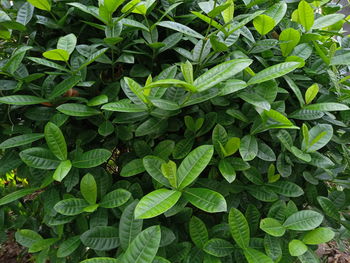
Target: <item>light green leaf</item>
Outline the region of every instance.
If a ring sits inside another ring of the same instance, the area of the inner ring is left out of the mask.
[[[311,104],[304,107],[305,110],[314,110],[327,112],[328,111],[343,111],[348,110],[350,109],[347,105],[333,102],[323,102],[325,103],[321,103]]]
[[[283,56],[286,57],[290,54],[300,41],[300,32],[292,28],[287,28],[282,31],[279,37],[281,51]]]
[[[286,228],[290,230],[301,231],[306,231],[311,230],[317,227],[322,223],[323,219],[323,215],[317,212],[310,210],[303,210],[297,212],[293,214],[287,218],[283,225]]]
[[[189,231],[191,239],[195,245],[199,248],[203,248],[203,247],[208,240],[208,232],[206,227],[203,221],[197,217],[195,216],[193,216],[190,221],[189,224]]]
[[[298,22],[304,27],[306,31],[309,31],[312,27],[314,23],[314,13],[313,9],[310,5],[309,3],[308,3],[304,0],[303,0],[299,3],[298,8]]]
[[[61,112],[69,116],[82,117],[86,117],[101,114],[101,112],[95,109],[82,104],[74,103],[66,103],[57,107],[56,109]]]
[[[161,236],[161,231],[159,226],[153,226],[146,229],[136,236],[125,253],[122,257],[122,263],[152,263],[155,257],[159,247]]]
[[[103,105],[101,109],[110,111],[123,112],[143,112],[147,111],[147,107],[145,105],[141,104],[132,104],[130,100],[125,99],[117,102],[113,102]]]
[[[51,11],[51,2],[50,4],[49,0],[26,0],[30,3],[35,7],[39,9],[47,11]]]
[[[264,14],[274,19],[275,21],[275,25],[278,25],[285,15],[287,10],[287,4],[285,1],[281,1],[276,3],[269,8],[268,8]]]
[[[54,155],[59,159],[62,161],[67,159],[67,147],[65,139],[62,132],[61,132],[60,128],[53,123],[52,122],[48,122],[45,126],[44,132],[45,138],[49,148]]]
[[[114,227],[108,226],[97,226],[93,228],[92,228],[85,232],[80,236],[80,238],[83,244],[87,247],[100,251],[105,251],[113,249],[119,246],[119,244],[118,229]]]
[[[33,5],[28,2],[26,2],[20,7],[17,13],[16,22],[18,22],[24,25],[28,24],[32,18],[33,17],[34,9]]]
[[[67,175],[71,169],[72,165],[70,160],[64,160],[66,161],[61,161],[61,162],[56,169],[53,175],[53,179],[59,182],[61,182]]]
[[[223,18],[225,24],[230,22],[233,18],[234,16],[234,12],[235,8],[234,1],[232,0],[226,0],[225,4],[230,4],[229,7],[222,11],[221,14]]]
[[[304,254],[308,249],[306,245],[301,241],[299,240],[295,240],[295,239],[291,241],[290,241],[288,245],[289,251],[289,253],[293,256],[300,256]]]
[[[304,192],[302,188],[296,184],[290,181],[278,180],[280,181],[278,181],[274,183],[268,184],[268,187],[274,191],[275,193],[288,197],[298,197],[304,194]]]
[[[227,206],[225,198],[220,194],[217,192],[204,188],[188,188],[183,192],[186,199],[193,205],[200,209],[209,213],[214,213],[223,212],[227,211]]]
[[[244,215],[239,210],[235,208],[231,208],[230,213],[229,211],[228,221],[230,229],[231,234],[233,238],[239,247],[245,250],[249,247],[250,237],[250,231],[248,223]]]
[[[350,65],[350,52],[346,52],[346,53],[339,55],[337,55],[332,57],[330,65]]]
[[[80,186],[80,190],[82,195],[87,202],[92,205],[96,203],[97,197],[97,187],[96,182],[93,176],[89,173],[88,173],[81,179]]]
[[[199,92],[205,91],[206,90],[232,77],[246,68],[253,62],[249,59],[235,59],[228,61],[224,62],[212,68],[200,76],[194,81],[194,85]]]
[[[72,164],[74,167],[81,168],[90,168],[95,167],[107,161],[111,155],[111,152],[105,149],[94,149],[79,155],[73,160]]]
[[[124,77],[124,81],[125,81],[129,88],[142,102],[147,103],[148,100],[144,94],[142,88],[137,82],[130,78],[126,77]]]
[[[319,87],[317,83],[316,83],[312,85],[307,89],[307,90],[305,94],[305,100],[306,104],[308,104],[312,102],[312,101],[317,95],[319,91]]]
[[[323,16],[322,16],[316,19],[313,24],[312,29],[320,29],[325,28],[337,23],[338,22],[342,20],[345,16],[342,14],[331,14]]]
[[[60,37],[57,44],[57,49],[59,49],[67,51],[69,55],[74,51],[77,41],[77,39],[75,35],[71,33],[63,37]]]
[[[38,104],[49,101],[46,99],[34,96],[26,95],[11,95],[13,96],[8,96],[0,97],[0,103],[6,104],[17,105],[31,105]]]
[[[151,99],[152,104],[157,107],[161,109],[171,111],[178,110],[180,107],[178,103],[169,100],[161,99]]]
[[[69,54],[66,50],[60,49],[52,49],[54,50],[47,51],[43,53],[43,56],[48,59],[59,61],[63,61],[67,62],[69,58]]]
[[[181,63],[181,70],[184,78],[186,82],[191,83],[192,85],[193,81],[193,67],[191,63],[187,60],[185,63]]]
[[[219,161],[219,165],[218,166],[219,170],[222,175],[226,180],[227,182],[232,183],[236,178],[236,172],[233,166],[229,160],[227,159],[223,159]]]
[[[142,219],[151,218],[159,215],[165,212],[175,205],[181,196],[181,192],[174,190],[162,189],[158,189],[142,197],[142,198],[135,208],[135,219]]]
[[[273,218],[265,218],[260,221],[260,228],[265,232],[270,235],[275,237],[279,237],[283,236],[286,230],[279,221]]]
[[[229,256],[234,250],[234,249],[233,245],[229,242],[223,239],[218,238],[215,238],[211,239],[207,242],[206,243],[203,248],[204,251],[209,254],[218,257],[222,257]]]
[[[100,207],[109,208],[113,208],[118,207],[124,204],[130,199],[131,195],[132,194],[128,191],[124,189],[116,189],[103,196],[101,202],[99,203]]]
[[[127,249],[135,238],[141,231],[142,230],[143,220],[137,219],[134,218],[134,211],[136,206],[139,200],[135,200],[125,208],[121,216],[119,224],[119,233],[120,243],[123,250],[127,250]]]
[[[89,202],[88,204],[84,199],[74,198],[70,198],[58,202],[54,207],[54,210],[63,215],[70,216],[78,215],[78,214],[82,213],[85,208],[89,206]]]
[[[186,35],[201,39],[202,39],[205,37],[200,34],[192,29],[182,24],[176,22],[170,21],[163,21],[161,22],[160,22],[156,25],[160,26],[174,30],[182,33]]]
[[[44,134],[38,133],[33,133],[31,134],[26,134],[13,137],[8,139],[4,141],[0,144],[0,149],[4,149],[16,147],[24,145],[29,144],[40,139],[44,137]]]
[[[267,15],[263,14],[261,15],[260,15],[253,20],[253,25],[260,35],[265,35],[268,33],[275,27],[276,23],[274,19]]]
[[[326,145],[331,139],[333,135],[333,129],[332,125],[326,124],[318,124],[308,131],[308,136],[302,140],[302,149],[309,153],[312,152],[316,151],[320,149]]]
[[[94,97],[87,102],[87,106],[98,106],[102,104],[104,104],[108,102],[108,96],[104,94],[100,94],[102,95],[99,95],[95,97]]]
[[[161,169],[162,173],[168,180],[172,187],[176,188],[177,186],[177,178],[176,174],[177,168],[176,163],[170,160],[170,161],[166,163],[162,163],[161,165]]]
[[[191,184],[200,174],[206,167],[210,161],[213,155],[214,150],[212,145],[202,145],[191,151],[189,155],[182,161],[177,172],[178,183],[178,187],[180,190]]]
[[[305,235],[302,240],[305,244],[312,245],[316,245],[329,242],[330,241],[334,238],[335,234],[330,228],[320,227],[321,228],[317,228],[305,234]]]
[[[56,243],[59,239],[57,238],[47,238],[49,239],[45,239],[39,240],[32,244],[28,251],[30,253],[35,253],[43,250],[47,248]]]
[[[259,72],[248,81],[248,85],[251,85],[260,83],[283,76],[294,70],[300,66],[300,62],[282,62],[284,63],[277,64],[269,67]]]

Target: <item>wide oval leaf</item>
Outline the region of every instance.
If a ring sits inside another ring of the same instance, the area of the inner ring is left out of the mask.
[[[193,205],[200,209],[209,213],[215,213],[227,211],[227,206],[225,198],[220,194],[217,192],[204,188],[188,188],[183,192],[186,199]]]
[[[137,205],[135,209],[135,219],[142,219],[151,218],[159,215],[165,212],[175,205],[181,196],[181,192],[173,190],[163,189],[159,189],[150,193],[143,197]]]
[[[284,222],[283,226],[288,229],[291,230],[300,231],[304,231],[311,230],[317,227],[322,223],[323,219],[323,215],[317,212],[310,210],[303,210],[295,213],[288,217],[286,221]]]
[[[131,195],[132,194],[128,191],[124,189],[117,189],[109,193],[104,196],[99,204],[101,207],[108,208],[113,208],[118,207],[124,204],[130,199]]]
[[[39,147],[34,147],[25,150],[21,152],[20,153],[19,155],[23,162],[29,166],[34,168],[41,169],[47,169],[45,170],[55,169],[60,163],[60,161],[47,149]]]
[[[245,249],[249,247],[250,237],[250,231],[248,223],[245,217],[239,210],[235,208],[231,208],[228,219],[230,230],[232,236],[235,241],[240,248]]]
[[[59,159],[62,160],[66,160],[67,158],[67,147],[65,139],[62,132],[61,132],[60,128],[53,123],[52,122],[48,122],[45,127],[44,132],[45,138],[49,148],[54,155]]]
[[[38,133],[34,133],[30,134],[26,134],[13,137],[4,141],[0,144],[0,148],[3,149],[11,148],[20,146],[28,144],[38,140],[44,137],[44,134]]]
[[[89,202],[88,204],[84,199],[74,198],[70,198],[58,202],[54,207],[55,211],[63,215],[70,216],[77,215],[83,212],[84,209],[89,206]]]
[[[80,237],[81,240],[84,245],[90,248],[101,251],[104,251],[113,249],[119,246],[119,244],[118,229],[114,227],[108,226],[97,226],[83,233]]]
[[[111,155],[111,152],[105,149],[94,149],[79,155],[73,160],[72,164],[74,167],[81,168],[90,168],[95,167],[107,161]]]

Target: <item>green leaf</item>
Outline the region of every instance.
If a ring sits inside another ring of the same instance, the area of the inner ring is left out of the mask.
[[[229,211],[228,221],[231,234],[233,238],[239,247],[245,250],[249,247],[250,237],[250,231],[248,223],[244,215],[239,210],[235,208],[231,208],[230,213]]]
[[[64,160],[66,161],[61,161],[61,162],[57,167],[53,175],[53,179],[59,182],[61,182],[68,174],[71,169],[72,165],[70,160]]]
[[[162,189],[158,189],[142,197],[142,198],[135,208],[135,219],[142,219],[151,218],[159,215],[165,212],[175,205],[181,196],[181,192],[174,190]]]
[[[312,27],[314,23],[314,13],[313,9],[310,5],[309,3],[308,3],[304,0],[303,0],[299,3],[298,8],[298,22],[304,27],[306,31],[309,31]]]
[[[118,229],[114,227],[108,226],[97,226],[93,228],[92,228],[85,232],[80,236],[80,238],[83,244],[87,247],[100,251],[105,251],[113,249],[119,246]]]
[[[223,159],[219,161],[219,165],[218,166],[219,170],[222,175],[226,180],[227,182],[232,183],[236,178],[236,172],[233,166],[229,160],[227,159]]]
[[[49,97],[50,100],[54,99],[68,91],[70,89],[74,87],[81,80],[81,76],[71,76],[64,80],[54,87],[54,88]]]
[[[157,107],[164,110],[168,110],[170,111],[174,110],[178,110],[180,107],[178,103],[169,100],[159,99],[151,99],[152,104]]]
[[[26,2],[20,7],[17,13],[16,21],[24,25],[28,24],[32,18],[33,17],[34,9],[33,5],[28,2]]]
[[[125,208],[121,216],[119,224],[119,233],[120,243],[123,250],[127,250],[127,249],[135,238],[141,231],[142,230],[143,220],[137,219],[134,218],[134,211],[136,206],[139,200],[135,200]]]
[[[130,78],[126,77],[124,77],[124,81],[125,81],[129,88],[142,102],[147,103],[148,100],[144,94],[142,88],[137,82]]]
[[[193,67],[191,63],[187,60],[186,62],[181,64],[180,67],[181,65],[181,70],[184,78],[186,82],[191,83],[192,85],[193,81]]]
[[[348,65],[350,64],[349,59],[350,61],[350,52],[346,52],[346,53],[339,55],[333,56],[331,60],[330,65]]]
[[[68,70],[64,67],[58,64],[51,61],[46,60],[44,59],[32,57],[28,57],[26,58],[38,64],[53,68],[63,71],[68,72],[70,71]]]
[[[44,132],[45,138],[49,148],[54,155],[59,159],[63,161],[67,159],[67,147],[65,139],[62,132],[61,132],[60,128],[53,123],[52,122],[48,122],[45,126]]]
[[[273,218],[265,218],[260,221],[260,227],[263,231],[272,236],[276,237],[280,237],[284,235],[286,229],[285,229],[279,221]]]
[[[10,203],[19,199],[23,197],[31,194],[37,191],[39,189],[37,188],[27,188],[29,189],[24,189],[18,190],[7,195],[6,195],[0,199],[0,206]]]
[[[236,137],[231,137],[227,142],[224,147],[226,155],[224,156],[227,157],[232,155],[239,150],[240,144],[240,138]]]
[[[217,192],[204,188],[188,188],[183,192],[186,199],[193,205],[200,209],[209,213],[215,213],[227,211],[227,206],[225,198],[220,194]]]
[[[29,144],[40,139],[44,137],[44,134],[38,133],[32,133],[30,134],[26,134],[13,137],[4,141],[0,144],[0,148],[3,149],[11,148],[20,146],[24,145]]]
[[[253,20],[253,25],[260,35],[265,35],[268,33],[275,27],[276,23],[274,19],[267,15],[263,14],[261,15],[260,15]]]
[[[81,261],[80,263],[119,263],[121,262],[117,259],[105,257],[94,257],[96,258],[92,258]]]
[[[27,95],[11,95],[13,96],[8,96],[0,97],[0,103],[6,104],[17,105],[31,105],[43,103],[43,102],[47,102],[47,100],[39,97]]]
[[[162,173],[168,180],[171,186],[175,188],[177,187],[177,178],[176,174],[177,168],[176,163],[170,160],[170,161],[166,163],[162,163],[161,165],[161,169]]]
[[[182,33],[186,35],[201,39],[202,39],[205,37],[200,34],[192,29],[182,24],[176,22],[170,21],[163,21],[161,22],[160,22],[156,25],[160,26],[174,30]]]
[[[301,187],[294,183],[289,181],[280,180],[276,182],[271,184],[268,184],[268,187],[274,191],[275,193],[288,197],[298,197],[303,195],[304,193],[303,189]]]
[[[60,258],[65,258],[72,254],[80,245],[81,244],[80,239],[80,235],[76,235],[78,236],[71,237],[63,241],[60,245],[57,251],[57,257]]]
[[[32,244],[28,251],[30,253],[35,253],[43,250],[47,248],[56,243],[59,239],[57,238],[47,238],[49,239],[45,239],[39,240]]]
[[[110,111],[123,112],[143,112],[147,111],[147,107],[145,105],[141,104],[131,104],[131,101],[126,99],[117,102],[113,102],[103,105],[101,109]]]
[[[322,16],[316,19],[313,24],[312,29],[320,29],[328,27],[335,24],[340,21],[345,17],[343,14],[330,14],[328,15]]]
[[[84,199],[74,198],[70,198],[58,202],[54,207],[54,210],[63,215],[70,216],[78,215],[78,214],[82,213],[85,208],[89,206],[89,202],[88,204]]]
[[[328,111],[342,111],[349,110],[350,108],[346,105],[338,103],[328,102],[323,102],[325,103],[321,103],[311,104],[304,107],[305,110],[314,110],[327,112]]]
[[[159,226],[153,226],[146,229],[139,234],[137,236],[132,242],[129,247],[126,251],[122,258],[122,263],[152,263],[155,257],[159,247],[161,236],[161,231]]]
[[[97,187],[96,182],[93,176],[89,173],[88,173],[81,179],[80,186],[80,190],[82,195],[87,202],[92,205],[93,204],[95,204],[97,199]]]
[[[222,257],[229,256],[234,250],[234,249],[233,245],[229,242],[223,239],[217,238],[213,238],[206,242],[203,248],[204,251],[209,254],[218,257]]]
[[[131,197],[131,193],[128,191],[124,189],[116,189],[102,197],[100,204],[99,202],[100,207],[109,208],[113,208],[118,207],[126,203]]]
[[[66,103],[57,107],[56,109],[61,112],[69,116],[82,117],[86,117],[90,116],[97,115],[101,114],[101,112],[95,109],[82,104],[72,103]]]
[[[105,149],[94,149],[79,155],[73,160],[72,164],[74,167],[81,168],[90,168],[95,167],[105,162],[110,158],[111,154],[111,152]]]
[[[30,3],[35,7],[42,10],[49,11],[50,13],[51,9],[51,2],[50,4],[49,0],[26,0]]]
[[[200,92],[204,91],[232,77],[246,68],[253,62],[249,59],[235,59],[228,61],[224,62],[212,68],[197,78],[194,82],[194,86],[196,86],[197,90]]]
[[[254,159],[257,155],[258,151],[258,145],[257,141],[255,137],[250,135],[245,135],[241,140],[239,151],[241,156],[244,161],[250,161]]]
[[[128,177],[136,175],[141,173],[145,171],[145,169],[143,165],[143,160],[141,159],[134,159],[128,163],[121,169],[120,176],[124,177]]]
[[[322,209],[325,213],[326,215],[338,221],[340,221],[340,215],[337,208],[336,207],[332,201],[326,197],[322,196],[318,196],[317,199],[317,200],[320,205]]]
[[[182,161],[177,171],[178,187],[180,190],[191,184],[201,173],[206,167],[210,161],[213,155],[214,150],[212,145],[202,145],[191,151],[189,155]]]
[[[226,0],[225,4],[230,4],[229,7],[222,11],[221,14],[223,18],[225,24],[230,22],[233,18],[234,16],[234,12],[235,8],[234,1],[232,0]]]
[[[34,231],[29,229],[19,229],[21,230],[16,231],[15,236],[16,242],[25,247],[30,247],[35,243],[43,239],[41,235]]]
[[[276,3],[266,10],[266,12],[264,12],[264,14],[274,19],[275,21],[275,25],[278,25],[285,15],[287,10],[287,3],[283,1]]]
[[[317,95],[319,91],[319,87],[317,83],[316,83],[312,85],[307,89],[307,90],[305,94],[305,100],[306,104],[308,104],[312,102],[312,101]]]
[[[143,164],[148,174],[154,179],[161,184],[168,187],[172,187],[171,186],[167,178],[163,176],[161,169],[161,165],[166,162],[162,159],[158,157],[154,156],[147,156],[143,158]]]
[[[290,241],[288,245],[289,251],[289,253],[293,256],[300,256],[304,254],[308,249],[306,245],[301,241],[299,240],[295,240],[295,239],[291,241]]]
[[[303,138],[302,145],[302,149],[306,151],[307,152],[314,152],[322,148],[323,147],[328,144],[328,142],[332,139],[333,133],[333,128],[331,125],[327,124],[318,124],[308,131],[308,136]]]
[[[99,95],[95,97],[94,97],[87,102],[87,106],[98,106],[102,104],[104,104],[108,102],[108,96],[104,94],[100,95]]]
[[[306,231],[311,230],[319,226],[322,222],[324,217],[320,213],[310,210],[304,210],[296,212],[287,218],[283,225],[286,228],[290,230],[301,231]]]
[[[312,245],[316,245],[329,242],[330,241],[334,238],[335,234],[330,228],[320,227],[321,228],[317,228],[305,234],[302,240],[305,244]]]
[[[77,41],[77,39],[75,35],[71,33],[63,37],[60,37],[57,44],[57,49],[59,49],[67,51],[69,55],[74,51]]]
[[[259,251],[252,248],[245,248],[243,252],[248,262],[249,263],[274,263],[274,261],[269,257],[263,253]]]
[[[189,231],[191,239],[193,242],[197,247],[202,249],[205,244],[208,240],[208,232],[206,227],[203,221],[197,217],[195,216],[193,216],[190,221],[189,224]]]
[[[56,168],[60,163],[60,162],[51,152],[51,151],[45,148],[37,147],[33,147],[20,152],[20,157],[24,163],[31,167],[39,169],[49,170],[52,169],[56,169]]]
[[[43,56],[48,59],[59,61],[63,61],[67,62],[69,59],[69,54],[66,50],[60,49],[52,49],[54,50],[47,51],[43,53]]]
[[[284,63],[277,64],[269,67],[259,72],[248,81],[248,85],[251,85],[260,83],[283,76],[294,70],[300,66],[300,62],[282,62]]]
[[[300,32],[292,28],[287,28],[282,31],[279,37],[279,41],[281,41],[280,46],[282,53],[283,56],[286,57],[290,54],[300,41]]]

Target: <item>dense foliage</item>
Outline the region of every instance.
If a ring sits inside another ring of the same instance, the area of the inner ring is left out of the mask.
[[[28,248],[35,262],[138,263],[225,263],[320,262],[315,253],[318,244],[335,239],[339,246],[349,237],[350,225],[349,205],[350,121],[350,77],[346,77],[350,64],[350,37],[343,37],[342,27],[348,18],[337,12],[343,7],[328,0],[314,1],[242,0],[208,1],[144,0],[82,0],[74,2],[63,0],[20,0],[10,1],[2,0],[0,15],[1,58],[0,103],[1,145],[0,173],[2,180],[0,207],[1,240],[6,240],[7,231],[15,231],[16,242]]]

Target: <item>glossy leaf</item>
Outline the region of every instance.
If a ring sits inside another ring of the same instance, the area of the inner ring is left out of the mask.
[[[93,228],[92,228],[85,232],[80,236],[80,239],[85,246],[100,251],[110,250],[115,248],[119,246],[118,229],[114,227],[108,226],[98,226]]]
[[[247,249],[249,247],[250,237],[250,231],[248,223],[244,215],[239,210],[235,208],[231,208],[230,212],[229,213],[228,221],[230,229],[231,234],[234,240],[239,247],[243,249]]]
[[[309,210],[303,210],[297,212],[293,214],[287,218],[283,225],[286,228],[290,230],[300,231],[304,231],[311,230],[317,227],[322,223],[323,219],[323,215],[317,212]]]
[[[58,126],[51,122],[48,122],[45,127],[44,132],[45,138],[47,143],[50,150],[58,159],[62,160],[66,160],[67,158],[67,147],[65,139],[62,132]]]
[[[13,137],[8,139],[4,141],[0,144],[0,148],[3,149],[11,148],[20,146],[24,145],[29,144],[38,140],[39,140],[44,137],[44,135],[39,133],[33,133],[31,134],[26,134]]]
[[[227,205],[225,200],[223,196],[220,194],[214,191],[208,189],[202,188],[188,188],[182,193],[184,193],[184,197],[192,204],[198,208],[209,213],[214,213],[223,212],[227,210]]]

